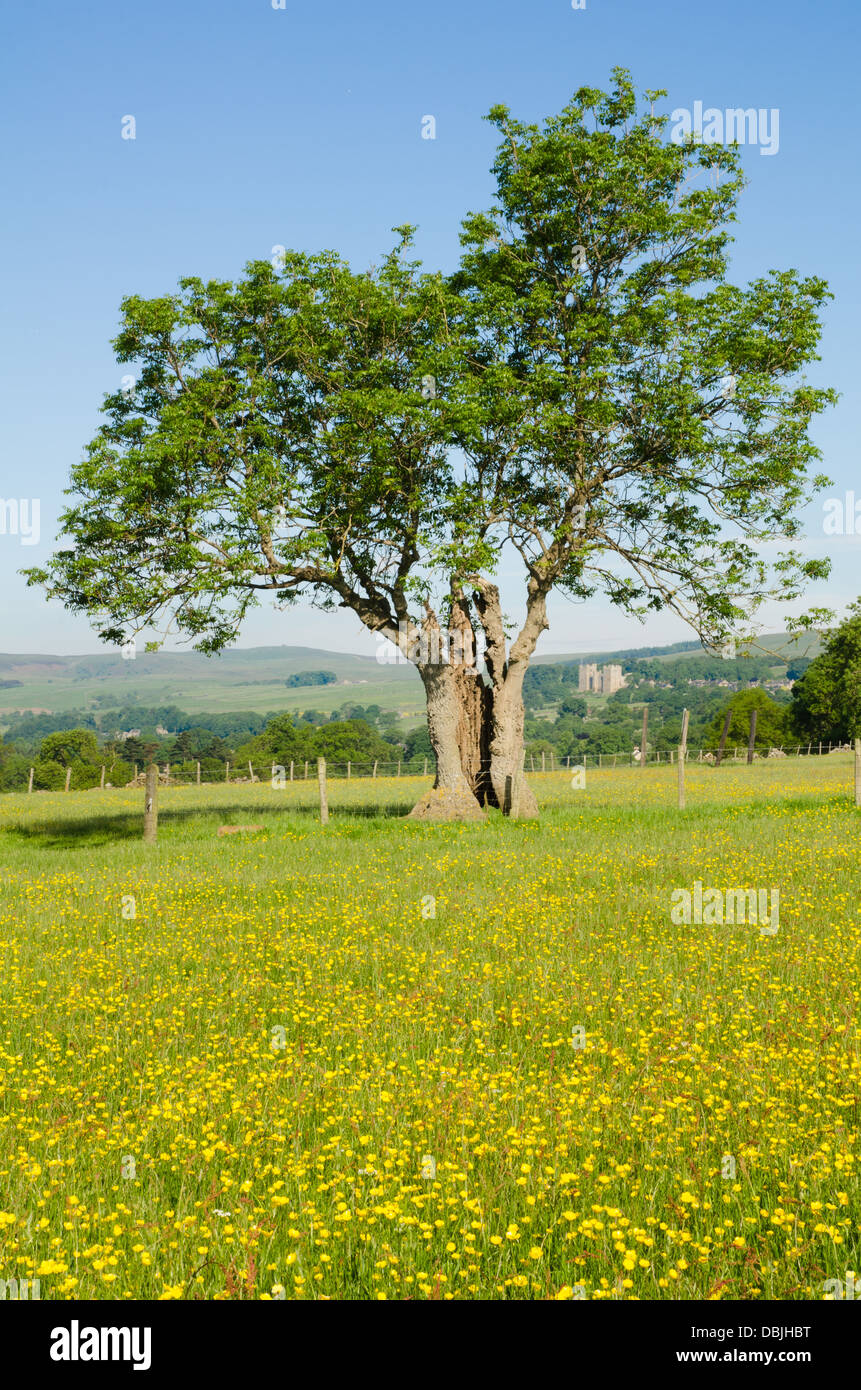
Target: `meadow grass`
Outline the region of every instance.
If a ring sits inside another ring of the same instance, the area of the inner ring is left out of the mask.
[[[674,767],[589,772],[581,791],[562,773],[530,778],[543,809],[541,821],[436,826],[399,820],[429,783],[421,777],[330,782],[331,824],[318,824],[315,783],[162,789],[158,845],[141,843],[142,792],[126,790],[0,796],[0,1278],[39,1278],[42,1299],[474,1298],[817,1299],[826,1281],[859,1270],[858,1132],[861,813],[851,804],[849,758],[831,758],[689,769],[686,813],[676,812]],[[780,888],[780,931],[764,936],[756,925],[674,925],[670,894],[697,881],[716,887]],[[217,837],[220,823],[262,823],[259,833]]]

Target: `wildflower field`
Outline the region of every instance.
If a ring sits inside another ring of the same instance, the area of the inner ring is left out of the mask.
[[[162,789],[158,845],[141,843],[142,792],[117,790],[0,797],[0,1278],[39,1278],[42,1299],[472,1298],[823,1299],[825,1281],[859,1270],[859,944],[861,937],[860,813],[853,807],[848,756],[688,770],[687,811],[675,810],[675,767],[590,772],[581,791],[562,773],[531,778],[543,810],[541,821],[436,826],[399,820],[428,785],[422,778],[330,783],[331,823],[317,821],[314,784]],[[697,880],[720,887],[780,888],[780,930],[769,936],[753,925],[675,925],[670,895]],[[262,831],[218,838],[219,824],[261,823]]]

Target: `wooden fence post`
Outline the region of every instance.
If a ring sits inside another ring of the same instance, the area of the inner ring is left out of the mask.
[[[65,786],[65,791],[69,793],[70,787],[71,775],[72,771],[70,766],[66,771]]]
[[[750,716],[750,728],[748,746],[747,760],[748,764],[752,764],[754,760],[755,743],[757,720],[757,709],[752,709]]]
[[[372,778],[376,778],[377,772],[378,760],[375,760],[373,766]]]
[[[723,758],[732,717],[732,712],[731,710],[726,713],[725,719],[715,763],[715,767],[719,767]]]
[[[686,708],[683,712],[681,741],[678,752],[678,805],[680,810],[685,810],[685,765],[687,750],[687,743],[689,720],[689,712]]]
[[[34,771],[34,767],[31,767],[29,771],[28,793],[32,793],[33,789]]]
[[[201,766],[199,761],[197,761],[196,766],[196,782],[199,787],[201,780]]]
[[[156,763],[150,763],[146,770],[145,799],[144,831],[143,838],[146,843],[155,843],[157,838],[157,804],[158,770]]]
[[[643,714],[641,744],[641,767],[645,767],[647,756],[648,711],[648,704],[645,704]]]
[[[861,807],[861,738],[856,738],[854,742],[854,761],[855,783],[855,807]]]
[[[290,765],[290,781],[293,782],[294,778],[294,760],[291,760]]]
[[[349,780],[351,777],[351,760],[347,760],[347,779]]]
[[[106,768],[104,764],[101,767],[100,785],[100,789],[104,789],[106,772]]]
[[[398,761],[397,770],[397,776],[400,777],[401,775],[401,760]]]
[[[541,770],[543,774],[546,769],[545,750],[542,750],[541,757]]]
[[[308,760],[306,760],[304,766],[304,777],[306,781],[308,777],[308,772],[309,764]]]
[[[427,758],[424,759],[423,776],[427,776]]]
[[[320,800],[320,814],[321,824],[327,824],[329,816],[328,811],[326,769],[326,763],[324,758],[318,758],[317,763]]]

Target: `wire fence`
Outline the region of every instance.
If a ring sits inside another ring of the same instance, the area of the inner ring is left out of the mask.
[[[179,786],[266,783],[278,788],[292,782],[317,780],[317,758],[279,763],[228,763],[216,767],[193,761],[157,764],[159,784]],[[533,775],[591,769],[608,770],[674,764],[679,758],[678,749],[654,750],[643,759],[637,746],[631,750],[608,753],[577,753],[560,756],[553,751],[524,752],[523,773]],[[5,788],[10,791],[73,790],[144,786],[147,768],[134,764],[131,780],[127,776],[133,765],[114,763],[88,769],[84,779],[79,768],[66,770],[65,784],[48,788],[34,784],[35,766],[18,786]],[[340,780],[436,776],[434,757],[386,761],[370,760],[326,761],[326,776]],[[852,752],[851,743],[815,743],[761,747],[754,754],[757,760],[826,756],[836,751]],[[717,746],[683,750],[685,763],[713,764],[720,754],[722,763],[748,762],[749,748],[743,745],[721,750]],[[489,760],[481,760],[473,770],[477,782],[489,779]],[[116,767],[122,768],[122,780],[114,781]]]

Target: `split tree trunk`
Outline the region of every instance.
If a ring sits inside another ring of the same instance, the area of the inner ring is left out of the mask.
[[[507,658],[498,590],[487,583],[475,600],[487,641],[485,659],[486,677],[479,671],[475,658],[475,638],[467,603],[460,594],[453,598],[450,630],[456,637],[453,659],[416,661],[426,692],[429,735],[438,762],[435,784],[410,813],[416,819],[484,819],[484,806],[492,806],[517,819],[538,816],[537,802],[523,775],[524,729],[523,680],[537,637],[545,624],[543,610],[527,624]],[[439,650],[439,630],[434,615],[429,613],[424,625],[424,656]]]

